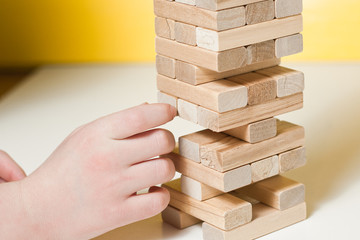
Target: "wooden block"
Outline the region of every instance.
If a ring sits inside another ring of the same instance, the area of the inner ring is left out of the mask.
[[[193,179],[182,174],[181,179],[181,188],[183,193],[197,200],[202,201],[221,195],[223,192],[209,186]]]
[[[171,78],[175,78],[175,70],[176,60],[164,56],[158,55],[156,57],[156,65],[157,73]]]
[[[225,133],[232,136],[250,143],[255,143],[275,137],[277,132],[277,126],[276,119],[274,118],[271,118],[263,120],[257,122],[248,124],[243,126],[231,129],[224,132]]]
[[[175,21],[173,20],[160,17],[155,17],[155,30],[156,36],[162,37],[167,39],[171,39],[174,40],[175,38]]]
[[[178,113],[180,117],[186,120],[190,121],[194,123],[197,123],[197,119],[198,111],[197,113],[198,105],[179,99],[178,102]]]
[[[246,195],[259,201],[267,205],[282,211],[295,206],[305,201],[305,186],[302,184],[282,176],[278,175],[279,176],[272,177],[245,187],[234,191],[236,196],[236,192],[245,195]]]
[[[267,21],[273,20],[275,16],[275,5],[273,0],[265,0],[267,1],[263,1],[246,5],[246,24],[251,25],[249,24],[254,24]]]
[[[179,3],[166,1],[167,0],[154,0],[154,5],[155,15],[161,17],[175,20],[181,22],[219,31],[239,27],[245,25],[245,7],[239,7],[217,11],[218,12],[202,9],[197,7]]]
[[[158,103],[164,103],[169,104],[175,107],[176,109],[177,107],[177,98],[168,94],[158,91],[158,95],[157,98],[158,96],[157,100],[158,98]]]
[[[193,85],[197,85],[212,81],[221,79],[257,70],[275,66],[280,64],[280,59],[274,58],[275,59],[270,59],[260,62],[244,66],[240,68],[224,72],[219,73],[219,72],[212,71],[205,68],[202,68],[192,64],[180,61],[176,61],[176,75],[177,79],[188,83]]]
[[[179,172],[186,176],[212,187],[224,192],[229,192],[247,185],[251,184],[251,169],[250,165],[245,165],[241,167],[222,173],[214,170],[203,165],[195,162],[184,157],[174,152],[170,153],[163,156],[171,159],[174,163],[177,172]]]
[[[257,73],[262,74],[266,76],[268,76],[276,80],[277,82],[277,97],[282,97],[289,96],[294,94],[299,93],[304,91],[304,75],[302,72],[286,68],[279,66],[275,67],[267,68],[265,69],[256,71]]]
[[[255,162],[251,164],[252,172],[252,180],[253,182],[257,182],[271,177],[279,174],[279,157],[276,155],[271,157]]]
[[[294,15],[300,14],[303,10],[303,5],[302,0],[275,0],[275,14],[276,18],[282,18]]]
[[[170,193],[170,205],[186,213],[204,221],[208,222],[221,229],[226,230],[230,230],[251,221],[252,215],[252,208],[251,204],[230,194],[225,194],[203,201],[199,201],[181,193],[180,179],[178,179],[162,185],[164,187],[168,189]]]
[[[248,93],[248,105],[254,105],[263,103],[275,99],[277,95],[277,83],[275,79],[256,73],[253,72],[249,73],[238,75],[227,79],[237,83],[246,86]]]
[[[253,144],[246,142],[230,136],[213,143],[207,144],[200,146],[200,151],[201,163],[206,166],[221,172],[224,172],[255,161],[266,158],[304,145],[305,141],[304,136],[305,138],[304,128],[300,126],[284,121],[279,121],[277,124],[277,136],[267,140]]]
[[[247,47],[247,53],[248,55],[247,60],[247,64],[252,64],[265,61],[266,60],[275,58],[275,41],[273,40],[269,40],[264,42],[253,44]]]
[[[254,122],[300,109],[303,107],[303,93],[298,93],[289,96],[275,99],[261,104],[250,106],[243,108],[223,113],[219,113],[199,106],[198,111],[198,124],[204,127],[212,130],[218,132],[222,132],[234,128],[238,127]]]
[[[189,227],[198,223],[202,222],[201,220],[196,218],[177,209],[173,207],[169,206],[167,206],[165,210],[161,213],[163,221],[179,229],[183,229]]]
[[[183,3],[186,4],[191,5],[195,5],[195,3],[196,5],[195,0],[175,0],[175,2]]]
[[[288,36],[281,38],[275,40],[275,54],[277,58],[281,58],[282,57],[291,55],[302,52],[303,50],[303,36],[300,34],[296,34],[294,35]]]
[[[215,51],[223,51],[229,49],[236,48],[241,46],[245,46],[290,35],[300,33],[303,29],[303,21],[301,15],[298,15],[280,19],[276,19],[269,21],[228,30],[219,32],[199,27],[196,29],[197,41],[197,45],[203,48]]]
[[[199,7],[215,11],[231,8],[245,5],[256,2],[262,1],[264,0],[196,0],[196,6]]]
[[[219,140],[226,137],[226,134],[218,133],[216,133],[210,130],[204,130],[199,132],[186,135],[179,138],[179,151],[180,155],[186,158],[194,161],[200,163],[200,146],[202,145],[211,143]]]
[[[194,46],[196,46],[196,28],[195,26],[179,22],[176,22],[175,25],[175,40],[178,42]]]
[[[279,154],[280,173],[281,172],[282,173],[301,167],[305,165],[306,163],[306,152],[305,147],[300,147],[284,153]]]
[[[253,206],[253,220],[249,223],[245,225],[241,226],[230,231],[224,231],[208,223],[204,222],[202,226],[203,232],[203,240],[246,240],[255,239],[270,233],[281,229],[306,219],[306,204],[302,203],[296,206],[286,210],[282,211],[275,209],[259,203]]]
[[[243,107],[247,105],[247,88],[241,85],[231,81],[225,80],[219,80],[196,86],[191,85],[178,80],[169,78],[158,74],[157,81],[157,86],[160,91],[164,92],[169,94],[191,102],[208,108],[218,112],[224,112]]]
[[[240,68],[241,67],[246,65],[247,59],[247,53],[246,48],[243,47],[231,49],[227,51],[219,52],[215,52],[184,44],[179,43],[175,41],[170,40],[163,38],[156,37],[155,42],[156,48],[156,52],[159,54],[196,65],[205,68],[218,72],[222,72]]]

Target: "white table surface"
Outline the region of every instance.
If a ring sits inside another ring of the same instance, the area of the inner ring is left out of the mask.
[[[294,63],[285,65],[304,71],[306,77],[305,106],[302,110],[278,117],[305,126],[308,165],[293,171],[285,175],[305,184],[309,218],[305,221],[264,237],[261,239],[359,239],[360,191],[360,63]],[[0,100],[0,148],[8,151],[25,170],[28,174],[35,170],[70,132],[78,126],[106,114],[148,101],[156,102],[155,66],[150,65],[112,65],[48,66],[40,69],[29,77],[15,89]],[[159,216],[123,227],[107,234],[99,239],[201,239],[201,224],[180,231],[162,222]],[[176,119],[165,126],[177,137],[202,128],[181,119]]]

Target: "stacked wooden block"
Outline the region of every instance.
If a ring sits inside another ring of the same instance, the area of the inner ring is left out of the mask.
[[[181,173],[182,177],[164,185],[171,194],[170,206],[163,212],[163,220],[179,228],[183,228],[203,221],[203,239],[251,239],[256,238],[305,219],[306,215],[305,194],[304,185],[279,175],[279,174],[305,165],[304,128],[288,122],[276,120],[275,116],[302,108],[303,104],[304,76],[302,72],[279,66],[281,57],[291,55],[302,51],[302,0],[154,0],[156,36],[158,101],[176,106],[180,117],[203,126],[208,129],[180,137],[178,149],[166,156],[173,160],[177,171]]]

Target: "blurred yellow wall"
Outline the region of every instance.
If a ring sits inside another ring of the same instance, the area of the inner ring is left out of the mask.
[[[21,66],[32,66],[45,63],[82,62],[118,62],[153,61],[155,56],[154,47],[154,34],[152,0],[135,0],[131,1],[119,0],[38,0],[34,1],[24,0],[0,0],[0,67]],[[305,29],[304,33],[305,49],[304,53],[286,58],[290,60],[360,60],[360,13],[360,0],[344,0],[340,2],[335,0],[304,0]]]

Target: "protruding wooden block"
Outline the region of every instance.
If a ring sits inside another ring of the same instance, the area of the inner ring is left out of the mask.
[[[279,174],[279,157],[276,155],[271,157],[255,162],[251,164],[252,172],[252,180],[253,182],[257,182]]]
[[[217,196],[223,194],[223,192],[209,186],[193,179],[182,174],[181,179],[181,188],[183,193],[191,197],[200,201],[203,201]]]
[[[179,3],[175,2],[171,2],[164,0],[154,0],[154,5],[155,15],[161,17],[175,20],[181,22],[219,31],[239,27],[245,25],[245,7],[237,7],[223,10],[219,11],[211,11],[203,9],[193,6]]]
[[[157,55],[156,58],[156,63],[157,73],[171,78],[175,78],[175,70],[176,60],[174,60],[174,59],[159,55]]]
[[[282,176],[278,175],[279,176],[272,177],[245,187],[237,190],[234,192],[246,195],[272,207],[282,211],[289,208],[293,207],[305,201],[305,186],[302,184]]]
[[[162,185],[164,187],[168,189],[170,193],[170,205],[186,213],[211,224],[223,230],[230,230],[251,221],[252,215],[252,208],[251,204],[241,199],[229,194],[225,194],[203,201],[199,201],[181,193],[180,179],[178,179]]]
[[[161,213],[163,221],[179,229],[183,229],[189,227],[198,223],[202,222],[201,220],[196,218],[177,209],[173,207],[169,206],[167,206],[165,210]]]
[[[218,133],[214,132],[210,130],[206,130],[202,131],[186,135],[179,138],[179,151],[180,155],[186,158],[194,161],[200,163],[200,146],[206,144],[214,142],[226,137],[227,136],[226,134]]]
[[[246,65],[247,61],[247,52],[244,47],[236,48],[225,51],[220,52],[216,52],[203,49],[197,47],[179,43],[175,41],[170,40],[163,38],[156,37],[155,42],[156,48],[156,52],[159,54],[196,65],[205,68],[218,72],[223,72],[228,71],[242,67]]]
[[[169,94],[191,102],[208,108],[218,112],[224,112],[243,107],[247,105],[247,101],[248,97],[247,92],[247,88],[241,85],[231,81],[225,80],[219,80],[196,86],[191,85],[178,80],[169,78],[158,74],[157,81],[157,86],[160,91],[164,92]]]
[[[301,167],[305,165],[306,163],[306,152],[305,147],[301,147],[279,154],[280,173],[281,172],[282,173]]]
[[[302,108],[303,104],[303,93],[298,93],[289,96],[275,99],[261,104],[250,106],[243,108],[223,113],[219,113],[199,106],[198,111],[198,124],[204,127],[212,130],[218,132],[222,132],[227,130],[245,125],[253,122],[283,114],[289,112],[297,110]]]
[[[224,132],[225,133],[232,136],[240,139],[250,143],[255,143],[275,137],[277,132],[277,126],[276,119],[274,118],[270,118],[268,119],[262,120],[257,122],[248,124],[243,126],[231,129]]]
[[[267,0],[263,1],[246,5],[246,24],[251,25],[249,24],[254,24],[267,21],[273,20],[275,16],[275,5],[273,0]]]
[[[224,231],[208,223],[204,222],[202,226],[203,232],[203,240],[246,240],[255,239],[270,233],[281,229],[306,219],[306,203],[302,203],[296,206],[286,210],[282,211],[275,209],[259,203],[253,206],[253,220],[249,223],[245,225],[241,226],[230,231]]]
[[[305,141],[304,136],[305,138],[304,128],[300,126],[284,121],[279,121],[277,125],[277,136],[267,140],[253,144],[246,142],[230,136],[213,143],[207,144],[200,146],[201,163],[206,166],[221,172],[224,172],[255,161],[266,158],[304,145]]]
[[[303,21],[301,15],[297,15],[289,17],[280,19],[276,19],[269,21],[237,28],[232,29],[219,32],[199,27],[196,29],[197,41],[197,45],[203,48],[215,51],[222,51],[230,49],[275,39],[286,36],[299,33],[303,30]]]
[[[175,0],[175,2],[184,3],[184,4],[193,5],[193,6],[196,5],[196,1],[194,0]]]
[[[198,8],[199,7],[215,11],[232,8],[245,5],[256,2],[262,1],[264,0],[196,0],[196,4]]]
[[[190,121],[194,123],[197,123],[197,117],[198,113],[197,108],[198,110],[198,105],[179,99],[178,102],[178,113],[180,117],[186,120]]]
[[[256,73],[252,72],[251,73],[243,74],[228,78],[227,79],[245,86],[248,91],[248,105],[254,105],[263,103],[275,99],[277,95],[277,83],[275,79]]]
[[[266,60],[275,58],[275,41],[273,40],[269,40],[264,42],[253,44],[247,47],[247,53],[248,55],[247,60],[247,64],[252,64],[265,61]]]
[[[196,46],[196,28],[195,26],[179,22],[176,22],[175,25],[175,39],[177,42],[184,43],[189,45]]]
[[[281,38],[275,40],[275,54],[277,58],[281,58],[282,57],[291,55],[302,52],[303,50],[303,36],[300,34],[296,34],[294,35],[293,35]]]
[[[173,20],[160,17],[155,17],[155,30],[156,36],[158,36],[163,38],[175,40],[175,21]]]
[[[158,91],[158,103],[164,103],[169,104],[175,107],[175,108],[179,107],[177,105],[177,98],[168,94]]]
[[[177,172],[179,172],[186,176],[210,186],[224,192],[229,192],[247,185],[251,184],[251,169],[250,165],[245,165],[235,169],[222,173],[195,162],[184,157],[174,152],[162,156],[171,159],[174,163]]]
[[[303,10],[303,5],[302,0],[275,0],[275,14],[276,18],[282,18],[294,15],[300,14]]]

